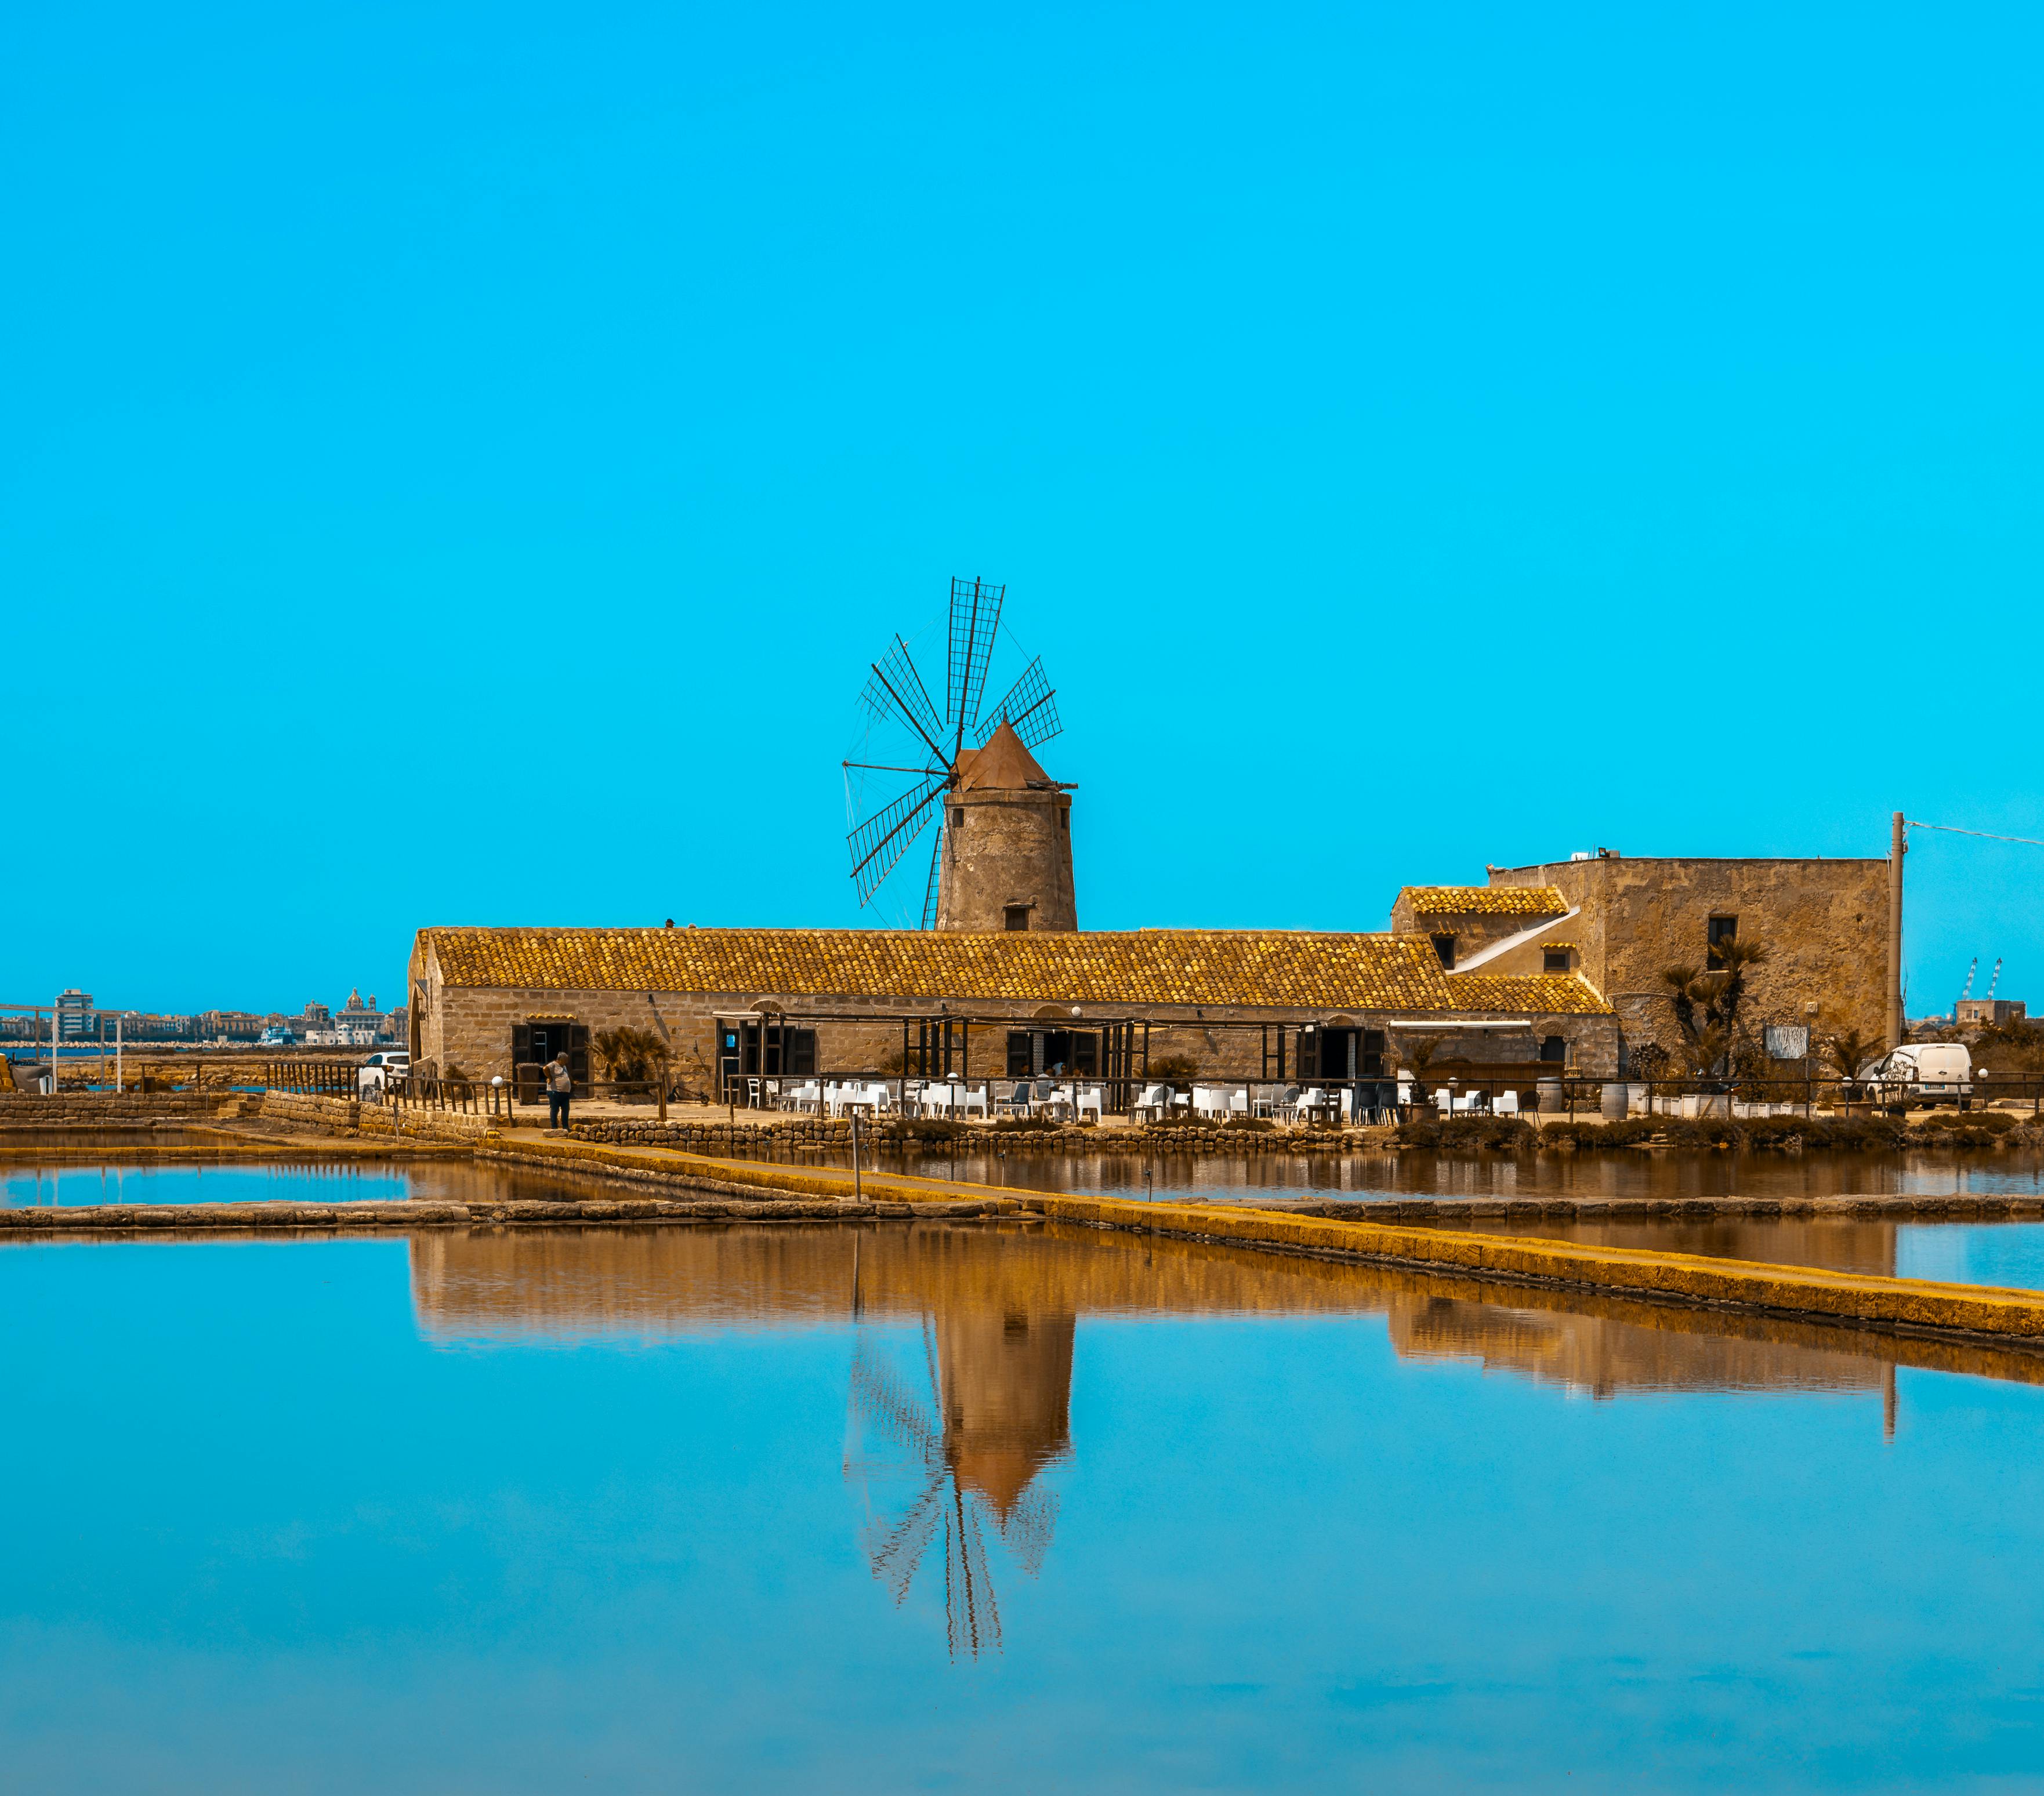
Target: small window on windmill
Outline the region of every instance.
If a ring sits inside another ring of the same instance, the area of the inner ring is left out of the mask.
[[[963,806],[951,807],[951,827],[955,831],[962,830],[965,825],[966,812]]]
[[[1004,908],[1005,929],[1010,932],[1026,932],[1028,928],[1029,905],[1023,904],[1011,904]]]

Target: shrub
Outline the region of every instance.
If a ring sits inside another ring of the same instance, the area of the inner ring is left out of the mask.
[[[2016,1126],[2015,1117],[2004,1112],[1956,1113],[1940,1111],[1927,1115],[1919,1126],[1923,1132],[1977,1132],[1984,1130],[1996,1135],[2005,1134]]]
[[[1413,1120],[1400,1124],[1395,1138],[1400,1146],[1434,1149],[1483,1149],[1502,1151],[1520,1151],[1535,1145],[1535,1132],[1531,1124],[1520,1119],[1487,1115],[1450,1117],[1439,1121]]]

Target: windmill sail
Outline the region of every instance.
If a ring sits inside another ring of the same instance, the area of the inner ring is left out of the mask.
[[[941,742],[946,731],[905,643],[898,635],[880,661],[873,665],[860,701],[877,721],[894,716],[909,725],[936,757],[944,758]]]
[[[853,877],[862,904],[870,897],[928,822],[930,810],[945,789],[945,781],[939,778],[899,798],[881,812],[856,826],[849,836],[854,862]]]
[[[938,909],[946,827],[940,823],[927,876],[920,927],[924,931],[934,929]]]
[[[1055,700],[1055,693],[1044,674],[1040,656],[1032,659],[1006,696],[980,720],[978,743],[982,747],[1004,720],[1009,723],[1026,746],[1034,748],[1062,732]]]
[[[977,716],[998,629],[1005,589],[975,578],[970,581],[953,578],[948,637],[947,697],[949,718],[955,732],[952,751],[954,757],[963,745],[965,728]]]

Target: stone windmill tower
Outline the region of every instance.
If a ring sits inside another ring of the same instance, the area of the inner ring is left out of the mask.
[[[962,753],[955,764],[939,847],[939,897],[933,927],[940,931],[1077,931],[1070,827],[1070,789],[1051,781],[1005,719],[982,748]]]
[[[1054,698],[1039,658],[1030,660],[1001,700],[982,709],[982,699],[998,641],[1005,588],[978,580],[953,580],[943,704],[936,703],[901,637],[872,667],[862,699],[873,730],[886,733],[869,760],[847,761],[847,797],[855,820],[847,836],[859,902],[867,904],[932,817],[939,827],[924,885],[921,927],[952,931],[1077,931],[1068,783],[1051,780],[1031,750],[1061,732]],[[854,779],[896,795],[870,806],[852,796]]]

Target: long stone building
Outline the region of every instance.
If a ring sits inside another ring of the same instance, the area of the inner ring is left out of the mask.
[[[410,965],[415,1057],[447,1073],[488,1078],[568,1050],[579,1079],[590,1077],[589,1046],[597,1034],[627,1026],[656,1033],[677,1075],[692,1089],[720,1096],[735,1078],[898,1071],[902,1064],[975,1078],[1026,1076],[1057,1069],[1109,1079],[1138,1079],[1149,1061],[1170,1057],[1216,1079],[1376,1078],[1423,1039],[1439,1065],[1509,1074],[1565,1068],[1608,1077],[1617,1072],[1619,1034],[1612,1007],[1580,976],[1448,972],[1425,934],[1195,931],[1062,932],[432,927],[418,932]]]

